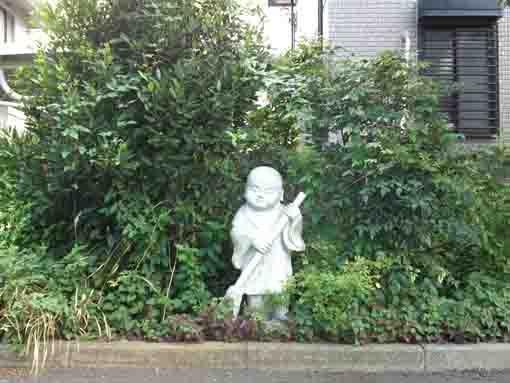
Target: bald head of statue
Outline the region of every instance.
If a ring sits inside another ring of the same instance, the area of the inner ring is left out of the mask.
[[[273,168],[265,166],[261,166],[253,169],[248,175],[245,196],[246,201],[250,207],[256,210],[268,210],[277,206],[283,199],[283,181],[279,172]]]

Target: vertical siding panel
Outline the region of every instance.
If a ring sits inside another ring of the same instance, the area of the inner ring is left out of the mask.
[[[510,144],[510,9],[504,9],[504,16],[500,19],[498,27],[499,31],[499,80],[500,130],[500,136],[502,141],[506,144]]]

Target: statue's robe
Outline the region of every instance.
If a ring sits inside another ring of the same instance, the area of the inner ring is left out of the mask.
[[[273,243],[270,251],[264,255],[252,273],[242,286],[236,286],[243,289],[244,294],[255,295],[281,292],[286,281],[292,274],[290,251],[302,251],[306,248],[302,236],[302,216],[300,215],[290,221]],[[245,204],[239,209],[234,218],[232,227],[231,236],[234,246],[232,261],[236,268],[243,270],[258,252],[253,246],[253,241],[262,236],[269,239],[275,235],[274,231],[280,218],[284,216],[283,206],[279,204],[274,208],[268,211],[256,211]]]

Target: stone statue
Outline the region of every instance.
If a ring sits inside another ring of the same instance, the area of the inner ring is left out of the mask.
[[[262,166],[254,169],[249,173],[244,196],[246,202],[237,212],[234,218],[231,233],[234,249],[232,260],[235,267],[243,271],[235,284],[229,288],[226,296],[234,300],[234,315],[238,316],[243,296],[246,295],[248,306],[253,309],[260,310],[264,308],[265,295],[281,292],[286,281],[292,274],[291,251],[303,251],[305,246],[302,236],[302,217],[299,207],[306,197],[304,193],[300,193],[294,202],[286,206],[282,204],[284,194],[282,176],[273,168]],[[288,312],[288,307],[272,307],[266,313],[268,319],[285,320]]]

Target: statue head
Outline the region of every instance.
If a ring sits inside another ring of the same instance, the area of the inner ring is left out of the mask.
[[[245,193],[245,198],[248,205],[256,210],[266,210],[276,207],[283,199],[283,183],[282,178],[278,171],[270,167],[264,166],[253,168],[253,170],[248,175]]]

